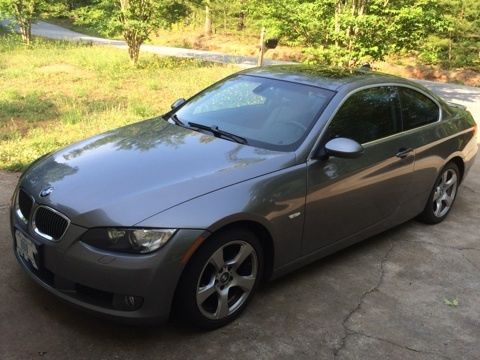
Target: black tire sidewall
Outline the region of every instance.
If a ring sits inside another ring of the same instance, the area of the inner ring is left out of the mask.
[[[175,299],[175,311],[177,316],[182,320],[192,325],[203,329],[212,330],[228,324],[239,316],[247,306],[253,297],[262,278],[264,263],[262,246],[257,236],[251,230],[240,228],[233,228],[221,231],[206,239],[205,241],[192,257],[185,268],[179,283]],[[223,319],[217,320],[213,320],[206,317],[202,314],[197,305],[196,295],[198,280],[206,263],[214,252],[224,245],[232,241],[246,241],[255,249],[258,263],[258,270],[256,282],[247,299],[234,313]]]

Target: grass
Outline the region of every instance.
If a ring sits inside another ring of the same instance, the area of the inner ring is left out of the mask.
[[[217,65],[193,60],[179,59],[142,54],[138,68],[133,68],[129,63],[126,51],[112,48],[42,40],[36,40],[32,46],[24,47],[17,35],[0,35],[0,169],[16,171],[24,169],[31,161],[44,154],[95,134],[166,112],[173,101],[180,97],[188,97],[210,84],[236,71],[236,67]]]

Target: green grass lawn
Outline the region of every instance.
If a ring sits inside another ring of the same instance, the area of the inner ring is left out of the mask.
[[[0,34],[0,169],[22,170],[32,161],[43,154],[98,133],[166,112],[173,101],[180,97],[189,97],[206,86],[238,70],[235,66],[222,66],[203,62],[141,54],[141,60],[138,68],[133,68],[129,63],[126,51],[107,47],[38,40],[29,48],[24,47],[17,36]]]

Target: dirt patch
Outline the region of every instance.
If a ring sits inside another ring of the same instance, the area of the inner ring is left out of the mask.
[[[414,66],[410,65],[398,65],[385,62],[374,63],[375,68],[380,71],[400,76],[405,77],[418,79],[462,84],[470,86],[480,87],[480,72],[472,69],[462,69],[444,70],[437,66],[418,65]]]
[[[54,74],[63,73],[76,75],[80,75],[84,76],[85,75],[85,71],[73,65],[69,64],[61,63],[57,63],[59,64],[52,64],[40,67],[38,70],[39,72],[47,74]]]
[[[160,30],[152,40],[152,43],[168,46],[186,48],[198,50],[210,51],[233,55],[246,56],[258,56],[259,35],[254,34],[232,33],[227,33],[219,32],[207,37],[197,31],[188,31],[183,30],[175,31],[170,31]],[[264,58],[269,59],[287,61],[301,61],[304,56],[301,47],[293,47],[280,44],[276,49],[267,51]]]

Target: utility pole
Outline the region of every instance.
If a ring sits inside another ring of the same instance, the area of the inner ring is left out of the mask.
[[[265,39],[266,31],[265,27],[262,27],[260,38],[259,55],[257,63],[257,66],[261,67],[263,65],[265,49]]]

